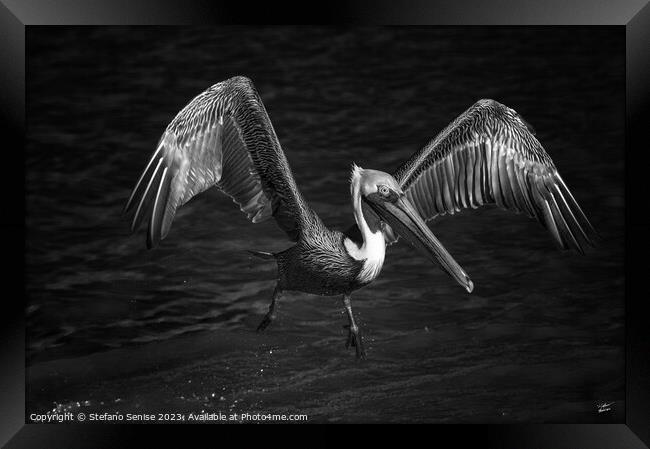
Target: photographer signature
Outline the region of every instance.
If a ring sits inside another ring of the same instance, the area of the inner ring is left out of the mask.
[[[610,411],[614,403],[615,402],[600,402],[596,404],[598,413],[602,413]]]

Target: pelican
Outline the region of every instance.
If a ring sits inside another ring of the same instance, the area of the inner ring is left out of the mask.
[[[381,272],[387,246],[402,238],[443,270],[471,294],[474,285],[469,277],[433,234],[426,222],[438,216],[490,204],[535,218],[548,230],[560,248],[582,251],[585,245],[593,246],[597,234],[564,182],[551,159],[535,136],[533,128],[514,110],[494,100],[482,99],[471,106],[391,174],[352,165],[350,184],[351,200],[355,223],[343,232],[328,228],[301,194],[262,101],[251,80],[242,76],[237,76],[211,86],[188,103],[169,124],[125,205],[124,213],[131,216],[131,233],[148,218],[147,248],[155,247],[168,233],[177,209],[195,196],[214,186],[231,197],[251,222],[258,223],[273,217],[293,245],[277,253],[250,251],[257,256],[277,262],[277,279],[268,310],[257,329],[263,331],[276,317],[276,306],[284,292],[295,291],[326,296],[341,295],[348,319],[346,347],[354,347],[358,358],[365,357],[363,341],[351,307],[351,293],[373,282]]]

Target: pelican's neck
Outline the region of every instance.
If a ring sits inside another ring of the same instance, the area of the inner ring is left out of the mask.
[[[363,238],[363,244],[366,244],[367,241],[372,238],[373,233],[372,233],[366,220],[363,213],[362,202],[360,188],[358,183],[353,183],[351,190],[353,210],[355,220]]]
[[[355,220],[360,231],[363,241],[361,247],[347,237],[344,241],[347,252],[355,259],[364,261],[363,269],[359,275],[359,280],[363,282],[369,282],[377,277],[383,265],[385,254],[385,241],[383,233],[381,229],[376,229],[374,233],[370,228],[363,214],[359,177],[353,176],[351,187],[352,202]]]

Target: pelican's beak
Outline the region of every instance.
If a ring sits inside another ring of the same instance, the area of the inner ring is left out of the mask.
[[[403,195],[392,201],[387,200],[375,193],[362,198],[382,219],[388,223],[397,234],[406,239],[408,243],[429,259],[439,264],[443,270],[459,283],[471,294],[474,285],[466,273],[447,251],[435,236],[407,198]]]

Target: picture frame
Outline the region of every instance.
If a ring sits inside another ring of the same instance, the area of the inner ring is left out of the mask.
[[[24,267],[16,261],[24,261],[24,197],[19,186],[24,186],[23,153],[25,126],[25,27],[39,25],[117,25],[154,24],[175,25],[268,22],[284,23],[290,22],[411,25],[586,25],[590,26],[611,25],[625,27],[626,33],[626,234],[626,407],[624,424],[557,424],[429,426],[416,432],[425,432],[433,439],[451,438],[455,443],[496,447],[584,448],[643,447],[650,443],[650,333],[646,318],[648,309],[644,282],[648,265],[647,257],[650,223],[640,209],[645,204],[645,174],[650,103],[650,54],[650,5],[643,1],[624,1],[608,4],[579,0],[557,2],[511,1],[488,3],[478,1],[430,2],[419,1],[407,6],[386,2],[334,2],[318,5],[309,12],[278,4],[252,12],[248,7],[220,2],[139,2],[113,1],[60,2],[4,0],[0,5],[1,53],[5,70],[0,76],[2,126],[7,167],[13,167],[2,180],[6,200],[1,221],[5,254],[4,282],[13,289],[5,293],[2,333],[3,373],[0,386],[4,399],[0,405],[0,442],[10,447],[112,447],[148,441],[151,433],[167,441],[188,433],[200,433],[209,438],[210,426],[202,426],[201,430],[143,426],[76,424],[49,426],[25,423],[25,369],[24,286],[17,286],[17,280],[24,279]],[[231,436],[246,441],[253,436],[247,430],[234,429]],[[261,432],[277,439],[282,429],[265,429]],[[319,427],[311,438],[331,432]],[[364,433],[376,431],[366,427]],[[218,428],[219,436],[227,432]]]

